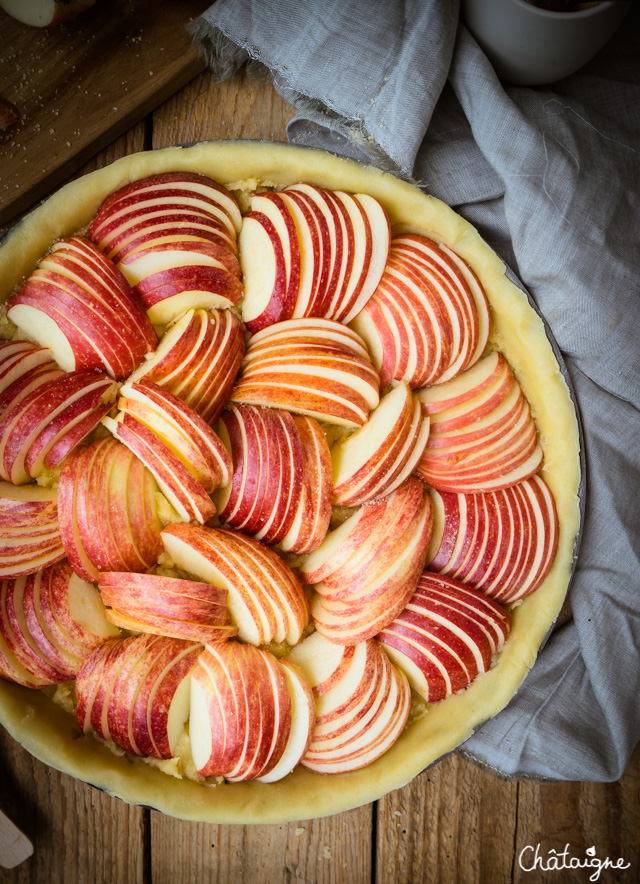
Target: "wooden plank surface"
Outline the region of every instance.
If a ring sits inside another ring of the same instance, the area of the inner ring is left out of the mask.
[[[129,806],[36,762],[0,728],[0,809],[9,815],[34,842],[34,855],[14,870],[0,870],[0,884],[46,884],[50,882],[112,884],[181,884],[187,882],[226,884],[421,884],[505,884],[553,884],[588,881],[590,870],[525,871],[518,862],[521,855],[525,864],[538,843],[543,858],[569,844],[573,856],[585,858],[587,849],[595,848],[598,858],[623,859],[629,868],[603,871],[599,881],[632,884],[640,880],[640,749],[635,754],[622,780],[612,784],[515,782],[482,770],[458,752],[444,759],[405,786],[372,805],[326,819],[271,826],[213,826],[175,820],[149,810]],[[270,86],[240,76],[220,85],[203,73],[83,168],[87,172],[128,152],[207,138],[240,137],[285,139],[285,126],[293,111]]]
[[[154,4],[117,0],[101,1],[69,25],[43,29],[22,25],[0,10],[0,95],[17,106],[21,114],[20,122],[0,134],[0,224],[5,224],[68,177],[85,162],[195,76],[204,66],[186,30],[186,23],[210,5],[206,0],[155,0]]]

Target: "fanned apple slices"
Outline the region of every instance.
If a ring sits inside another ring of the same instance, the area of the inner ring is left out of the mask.
[[[313,633],[289,653],[288,658],[300,667],[312,688],[316,706],[316,721],[311,740],[301,762],[306,768],[323,773],[342,773],[364,767],[381,755],[393,744],[404,728],[409,714],[411,695],[408,681],[403,672],[392,664],[377,641],[371,640],[349,647],[335,645],[319,633]]]
[[[377,636],[394,663],[405,672],[414,690],[430,703],[441,700],[468,687],[478,675],[489,669],[495,656],[501,649],[510,631],[509,615],[497,602],[451,578],[425,572],[421,577],[416,590],[403,612]]]
[[[162,492],[184,521],[194,520],[204,524],[215,514],[215,506],[210,495],[219,485],[225,485],[231,480],[232,466],[228,452],[215,432],[190,406],[164,388],[149,382],[141,382],[123,385],[118,403],[118,413],[115,418],[105,417],[102,422],[113,435],[131,449],[154,475]]]
[[[299,183],[281,190],[255,193],[251,199],[251,211],[243,220],[239,242],[245,290],[242,308],[243,319],[250,331],[255,332],[279,321],[302,317],[323,317],[347,323],[357,315],[375,291],[383,272],[389,251],[390,227],[385,211],[379,203],[367,194],[352,194]]]
[[[239,207],[229,191],[210,178],[192,173],[167,172],[136,181],[124,186],[105,200],[89,227],[88,235],[117,265],[142,299],[152,323],[159,326],[165,325],[188,309],[226,307],[236,304],[242,296],[236,238],[242,223]]]
[[[270,544],[281,544],[283,549],[297,553],[309,551],[320,543],[328,530],[331,513],[331,475],[329,447],[318,423],[310,418],[293,416],[284,410],[235,405],[221,415],[217,432],[228,449],[233,465],[233,475],[230,482],[216,493],[215,500],[219,516],[222,522]]]
[[[500,353],[494,352],[449,382],[419,390],[417,395],[431,419],[429,439],[415,472],[434,488],[444,491],[468,493],[497,490],[524,480],[538,471],[543,462],[543,450],[537,438],[537,430],[527,401],[508,363]]]
[[[141,632],[205,642],[223,641],[237,634],[237,629],[231,624],[226,604],[227,592],[219,586],[173,577],[159,575],[119,572],[101,572],[98,583],[103,602],[109,607],[106,614],[108,620],[117,626],[133,632]]]
[[[16,381],[30,372],[43,366],[55,367],[51,352],[47,348],[39,347],[30,341],[18,340],[0,342],[0,396]],[[4,408],[1,399],[0,401],[0,409]]]
[[[66,372],[54,369],[47,371],[40,368],[30,384],[20,383],[26,376],[10,385],[0,397],[4,409],[0,418],[0,476],[16,485],[25,484],[42,473],[44,469],[57,467],[71,450],[94,429],[110,409],[117,393],[117,384],[100,369]]]
[[[59,527],[56,489],[33,485],[18,486],[2,481],[0,485],[0,578],[19,577],[33,573],[66,557]]]
[[[143,380],[164,387],[194,409],[208,423],[212,425],[229,399],[245,350],[244,333],[239,319],[229,310],[216,310],[190,309],[168,326],[156,350],[129,378],[129,384]]]
[[[133,754],[165,760],[175,755],[177,744],[189,714],[190,678],[204,647],[199,643],[165,636],[139,635],[106,642],[85,661],[76,678],[77,707],[76,712],[78,723],[84,734],[94,731],[105,740],[109,740]]]
[[[539,587],[553,563],[557,547],[559,528],[555,504],[550,490],[540,476],[533,476],[508,488],[486,493],[461,494],[433,491],[434,509],[434,527],[427,562],[429,570],[453,577],[504,603],[511,603],[528,595]]]
[[[231,395],[231,400],[237,403],[269,406],[303,414],[328,423],[354,428],[362,426],[379,401],[378,375],[370,361],[366,346],[357,334],[341,323],[321,318],[302,318],[283,321],[263,329],[251,338],[242,365],[240,378]]]
[[[163,548],[160,536],[160,522],[157,511],[157,484],[152,474],[126,446],[108,436],[76,449],[65,459],[60,474],[58,489],[58,512],[60,532],[66,555],[75,572],[86,580],[97,581],[101,571],[127,571],[144,572],[154,567]]]
[[[353,506],[374,500],[398,488],[413,471],[420,459],[427,444],[430,428],[430,420],[428,415],[423,414],[420,401],[413,395],[408,384],[402,382],[382,397],[377,407],[372,411],[366,424],[350,435],[337,440],[331,450],[333,473],[333,504],[343,506]]]
[[[241,640],[253,645],[285,642],[294,646],[299,640],[310,619],[308,602],[299,581],[286,563],[269,547],[239,532],[184,523],[176,523],[162,530],[162,539],[166,551],[179,568],[203,581],[225,588],[228,592],[228,608]]]
[[[84,581],[75,574],[66,560],[27,576],[1,581],[0,586],[0,675],[29,687],[37,687],[65,682],[73,678],[90,654],[112,636],[119,635],[119,631],[108,622],[100,596],[94,585]]]
[[[85,237],[75,236],[57,241],[31,274],[22,288],[9,299],[7,315],[27,336],[50,350],[56,363],[65,371],[100,367],[117,380],[125,379],[158,344],[158,338],[141,304],[124,277],[104,253]]]
[[[329,533],[321,546],[307,557],[301,572],[303,579],[314,584],[316,595],[312,603],[312,612],[317,630],[334,643],[352,645],[373,637],[403,609],[414,590],[424,567],[432,530],[432,503],[426,487],[417,479],[411,478],[396,491],[376,503],[361,507],[334,531]]]
[[[481,357],[487,343],[490,324],[489,308],[485,293],[470,268],[445,244],[440,245],[421,235],[403,234],[392,239],[388,261],[381,280],[375,292],[351,324],[367,343],[379,373],[383,389],[393,381],[405,380],[415,389],[449,380],[472,365]]]

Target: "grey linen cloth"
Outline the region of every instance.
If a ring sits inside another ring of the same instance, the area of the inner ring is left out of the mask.
[[[376,165],[414,181],[468,218],[521,279],[554,333],[572,379],[584,427],[587,488],[582,542],[570,593],[572,618],[552,633],[529,677],[505,710],[481,727],[464,745],[464,751],[503,774],[574,780],[611,781],[621,777],[640,735],[640,453],[638,442],[640,395],[640,76],[637,7],[598,57],[579,72],[548,88],[505,87],[458,17],[457,3],[440,0],[322,0],[219,0],[194,23],[193,32],[217,75],[229,76],[246,60],[266,66],[278,90],[300,110],[287,129],[290,142],[328,149]]]

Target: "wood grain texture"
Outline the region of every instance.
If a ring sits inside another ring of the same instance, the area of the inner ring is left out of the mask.
[[[214,884],[238,884],[244,882],[255,884],[289,884],[295,882],[309,882],[313,884],[369,884],[372,880],[372,807],[368,806],[328,818],[273,826],[218,826],[175,821],[156,813],[151,813],[151,870],[153,884],[172,884],[179,880],[204,882]]]
[[[517,796],[517,783],[508,781],[481,770],[470,761],[455,753],[427,770],[404,788],[390,794],[377,803],[376,882],[445,884],[498,882],[502,884],[511,881],[511,867],[516,826]]]
[[[30,839],[34,846],[34,854],[13,870],[0,869],[0,882],[15,884],[32,884],[37,881],[55,884],[133,884],[144,881],[146,810],[132,807],[37,761],[13,740],[4,729],[0,727],[0,768],[2,780],[0,807]]]
[[[0,224],[7,223],[61,183],[90,158],[205,68],[186,30],[186,23],[210,4],[204,0],[183,0],[178,4],[165,0],[156,0],[152,7],[129,0],[101,2],[70,24],[48,29],[36,29],[20,24],[0,10],[0,95],[16,104],[22,116],[18,123],[0,134],[2,169],[0,188]]]

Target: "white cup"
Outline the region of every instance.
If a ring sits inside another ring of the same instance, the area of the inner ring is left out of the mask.
[[[554,82],[576,71],[596,54],[614,33],[631,7],[631,0],[602,0],[577,11],[569,12],[553,12],[535,6],[525,0],[462,0],[461,9],[462,19],[492,63],[500,79],[515,85],[542,85]]]

